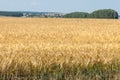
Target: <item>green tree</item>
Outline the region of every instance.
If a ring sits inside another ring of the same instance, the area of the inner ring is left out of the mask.
[[[114,19],[118,19],[118,14],[115,10],[109,9],[100,9],[102,10],[97,10],[93,12],[88,16],[91,18],[105,18]]]
[[[74,12],[67,14],[62,17],[66,18],[87,18],[89,14],[90,13],[82,12]]]

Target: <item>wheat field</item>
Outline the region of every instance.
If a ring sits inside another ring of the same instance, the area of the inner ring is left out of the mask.
[[[22,77],[26,80],[113,80],[120,80],[120,63],[120,20],[104,19],[69,19],[41,18],[13,18],[1,17],[0,20],[0,80],[23,80]]]

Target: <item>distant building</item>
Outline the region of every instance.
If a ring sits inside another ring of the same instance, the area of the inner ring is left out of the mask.
[[[34,12],[23,12],[23,17],[36,17],[49,18],[54,18],[61,17],[65,14],[53,12],[38,12],[40,13],[36,12],[38,13]]]

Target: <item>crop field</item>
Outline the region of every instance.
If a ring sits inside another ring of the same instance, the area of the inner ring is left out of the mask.
[[[46,18],[13,18],[1,17],[0,20],[0,80],[120,80],[120,20],[104,19],[70,19]]]

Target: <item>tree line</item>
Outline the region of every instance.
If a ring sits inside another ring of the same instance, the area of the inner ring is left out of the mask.
[[[110,9],[100,9],[102,10],[98,10],[91,12],[93,13],[81,12],[75,12],[69,13],[63,16],[63,18],[101,18],[114,19],[118,19],[119,15],[118,15],[117,11]]]
[[[62,13],[50,12],[34,12],[20,11],[14,11],[16,12],[12,11],[0,11],[0,16],[4,16],[17,17],[33,17],[46,18],[59,18],[63,17],[63,14]]]
[[[6,16],[21,17],[36,17],[51,18],[101,18],[114,19],[118,19],[119,17],[118,13],[117,12],[117,11],[110,9],[100,9],[102,10],[98,10],[91,12],[93,13],[81,12],[74,12],[66,14],[57,13],[53,12],[54,13],[47,12],[49,13],[43,12],[45,13],[37,12],[14,12],[4,11],[0,11],[0,16]]]
[[[22,17],[23,16],[22,12],[12,12],[0,11],[0,16],[9,16],[18,17]]]

